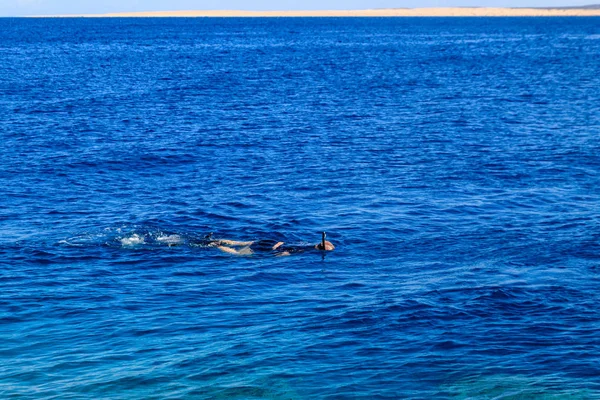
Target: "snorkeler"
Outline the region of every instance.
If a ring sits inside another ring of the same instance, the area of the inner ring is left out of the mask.
[[[332,243],[326,240],[326,233],[323,231],[321,242],[315,245],[303,246],[291,246],[279,241],[271,240],[247,241],[247,242],[227,240],[215,240],[213,245],[222,251],[230,254],[241,255],[250,255],[259,252],[266,253],[271,252],[278,256],[288,256],[294,253],[300,253],[309,250],[333,251],[335,247]]]

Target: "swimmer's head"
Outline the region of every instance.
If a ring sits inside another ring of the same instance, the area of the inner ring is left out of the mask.
[[[335,249],[335,246],[330,242],[326,240],[325,241],[326,236],[326,232],[322,232],[322,242],[315,246],[316,249],[326,251],[331,251]]]
[[[321,243],[315,246],[316,249],[321,250],[328,251],[332,251],[336,248],[335,247],[331,242],[327,241],[325,241],[323,245],[323,243]]]

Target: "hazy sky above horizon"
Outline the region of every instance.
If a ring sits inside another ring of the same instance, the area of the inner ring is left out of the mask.
[[[301,0],[151,0],[0,0],[0,16],[38,15],[43,14],[94,13],[148,11],[155,11],[232,9],[239,10],[302,10],[337,9],[395,8],[473,6],[510,7],[520,7],[575,6],[593,4],[593,0],[582,1],[574,0]]]

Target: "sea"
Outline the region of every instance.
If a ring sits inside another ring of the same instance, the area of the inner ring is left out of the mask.
[[[545,399],[600,399],[600,18],[366,18],[0,19],[0,399]],[[310,250],[285,256],[267,251],[235,255],[220,251],[207,238],[242,241],[273,240],[300,247],[318,243],[324,230],[336,249],[329,252]]]

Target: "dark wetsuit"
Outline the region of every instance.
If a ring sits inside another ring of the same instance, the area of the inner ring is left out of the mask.
[[[192,242],[194,246],[207,247],[216,247],[220,245],[221,244],[219,240],[212,239],[208,238],[204,238],[202,239],[196,240]]]
[[[250,247],[254,252],[259,253],[267,253],[271,252],[275,254],[279,254],[287,252],[291,254],[296,253],[300,253],[309,250],[314,249],[314,246],[295,246],[284,244],[275,249],[272,248],[280,241],[274,240],[260,240],[253,243]]]

